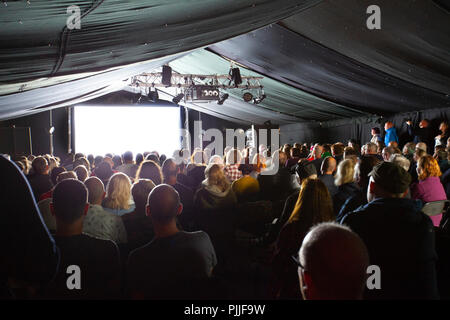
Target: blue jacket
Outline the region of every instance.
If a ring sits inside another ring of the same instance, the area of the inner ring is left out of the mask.
[[[397,141],[395,142],[399,143],[399,140],[396,131],[395,127],[389,128],[391,129],[386,130],[385,138],[384,142],[387,147],[391,141]]]
[[[439,299],[437,284],[436,266],[437,254],[435,250],[435,237],[433,225],[431,219],[422,212],[419,203],[410,199],[390,199],[378,198],[348,214],[341,220],[341,224],[346,224],[361,237],[368,249],[371,265],[379,265],[381,272],[381,290],[366,290],[366,298],[373,299]]]

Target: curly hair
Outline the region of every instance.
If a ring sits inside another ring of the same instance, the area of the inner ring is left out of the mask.
[[[419,169],[419,177],[418,175],[419,180],[424,180],[428,178],[429,177],[440,177],[442,174],[439,166],[437,161],[430,155],[426,155],[419,158],[417,166]]]
[[[209,164],[206,169],[204,173],[209,185],[215,185],[219,187],[223,191],[227,190],[230,186],[231,185],[224,173],[221,166],[217,164]]]

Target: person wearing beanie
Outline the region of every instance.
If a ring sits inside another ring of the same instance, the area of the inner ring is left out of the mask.
[[[344,216],[340,223],[348,226],[362,238],[368,249],[370,258],[370,264],[378,266],[381,272],[381,288],[372,290],[366,289],[365,298],[372,299],[439,299],[436,276],[436,263],[437,257],[435,248],[433,223],[429,217],[421,212],[421,206],[417,201],[405,198],[411,183],[411,175],[397,164],[389,162],[382,162],[374,167],[370,174],[367,196],[368,204],[360,207]]]

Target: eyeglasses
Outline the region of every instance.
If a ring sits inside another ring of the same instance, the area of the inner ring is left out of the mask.
[[[294,260],[298,267],[302,269],[302,270],[306,270],[305,269],[301,263],[299,258],[298,255],[293,255],[290,257]]]

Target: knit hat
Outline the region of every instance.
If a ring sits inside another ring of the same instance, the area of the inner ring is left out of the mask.
[[[411,178],[410,174],[398,165],[390,162],[382,162],[374,167],[373,170],[369,174],[370,177],[372,177],[376,184],[377,184],[385,190],[391,193],[398,194],[405,192],[409,187],[411,183]]]

